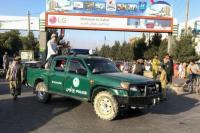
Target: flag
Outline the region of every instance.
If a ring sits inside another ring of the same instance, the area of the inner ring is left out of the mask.
[[[154,2],[154,0],[150,0],[150,3],[153,4]]]

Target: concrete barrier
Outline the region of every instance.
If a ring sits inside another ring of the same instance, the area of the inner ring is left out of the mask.
[[[185,84],[179,84],[176,83],[172,84],[171,88],[172,92],[176,93],[177,94],[183,93],[184,92],[184,88],[183,85]]]

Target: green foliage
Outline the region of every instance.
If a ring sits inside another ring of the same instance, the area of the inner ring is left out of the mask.
[[[134,43],[131,45],[133,45],[133,49],[134,53],[133,51],[134,57],[136,59],[143,58],[144,57],[144,53],[147,49],[147,46],[145,42],[146,38],[143,34],[143,37],[139,39],[136,39]]]
[[[111,46],[107,45],[104,44],[101,48],[101,50],[99,52],[100,55],[108,58],[109,56],[110,58],[110,47]]]
[[[157,33],[156,34],[155,33],[150,41],[149,47],[148,45],[146,52],[145,50],[144,54],[144,58],[149,59],[153,58],[155,54],[156,55],[159,55],[159,48],[161,44],[162,40],[162,35]]]
[[[114,45],[111,47],[110,51],[110,55],[114,60],[118,60],[120,57],[120,42],[118,41],[116,41]]]
[[[10,55],[14,54],[15,53],[19,53],[20,50],[35,50],[33,51],[37,50],[39,45],[38,44],[38,40],[35,38],[33,33],[31,31],[27,37],[21,36],[20,37],[20,32],[17,30],[10,30],[12,31],[8,31],[4,33],[0,33],[0,52],[3,53],[6,51],[8,51]]]
[[[195,48],[196,44],[194,40],[192,35],[190,34],[188,35],[182,35],[180,39],[181,40],[176,40],[176,44],[175,42],[173,49],[171,50],[173,51],[172,54],[174,58],[175,59],[181,62],[188,62],[192,59],[197,59],[198,57],[195,51]]]
[[[33,32],[30,32],[27,37],[22,37],[20,38],[22,42],[23,46],[23,50],[35,50],[38,43],[38,41],[34,36]]]
[[[116,43],[111,47],[108,45],[103,45],[101,49],[99,51],[100,55],[111,58],[115,60],[123,60],[130,61],[130,60],[142,58],[151,59],[155,56],[153,55],[158,55],[161,60],[167,52],[168,46],[168,39],[166,39],[162,40],[162,35],[157,33],[153,35],[152,39],[150,41],[148,47],[145,41],[147,39],[144,35],[140,38],[133,38],[130,43],[125,42],[121,45],[119,41],[114,42]],[[174,45],[173,43],[171,50],[171,51],[173,58],[174,59],[183,62],[187,62],[191,60],[192,59],[197,59],[198,57],[195,51],[195,47],[196,45],[194,40],[192,34],[186,35],[188,36],[182,35],[179,41],[175,39]]]
[[[2,46],[0,46],[3,52],[8,51],[10,53],[16,53],[20,50],[22,49],[22,42],[20,38],[20,34],[18,30],[13,30],[3,33],[1,33],[0,40],[0,45]]]
[[[165,55],[166,55],[168,51],[167,52],[168,46],[168,41],[169,40],[166,39],[162,40],[160,46],[159,47],[159,51],[158,49],[157,55],[159,55],[159,58],[162,59],[163,59]]]

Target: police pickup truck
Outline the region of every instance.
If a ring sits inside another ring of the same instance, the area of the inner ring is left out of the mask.
[[[113,120],[118,114],[121,108],[127,107],[128,108],[135,108],[146,107],[150,105],[154,105],[159,102],[160,98],[162,97],[161,90],[161,86],[160,82],[141,76],[130,74],[126,74],[119,71],[114,63],[108,59],[102,57],[86,55],[70,55],[66,56],[57,56],[52,59],[49,69],[37,68],[27,68],[27,82],[29,86],[33,87],[37,97],[38,101],[45,103],[49,101],[52,94],[57,94],[69,97],[83,101],[87,101],[93,103],[94,110],[98,117],[104,120]]]

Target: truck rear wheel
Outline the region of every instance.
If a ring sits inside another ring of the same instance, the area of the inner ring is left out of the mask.
[[[36,87],[36,95],[39,102],[45,103],[49,102],[49,101],[51,98],[51,94],[50,94],[47,92],[42,90],[47,90],[47,89],[46,85],[42,82],[41,82],[37,84]]]
[[[118,103],[116,99],[108,92],[106,91],[101,91],[103,92],[99,92],[95,97],[94,102],[94,106],[93,104],[95,112],[100,119],[101,117],[101,119],[109,121],[115,119],[118,114],[119,110]]]

